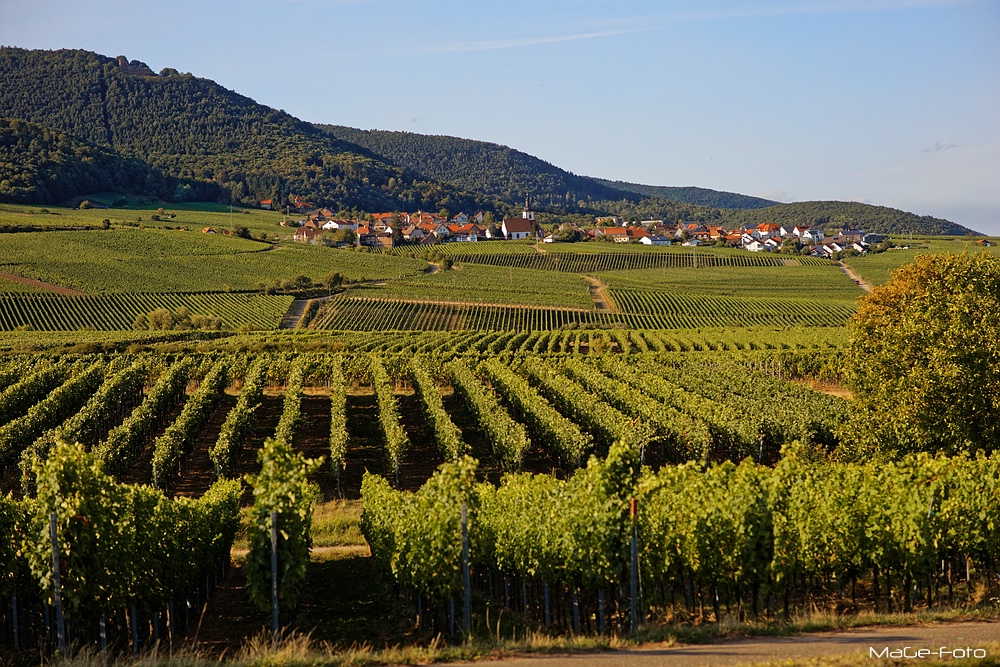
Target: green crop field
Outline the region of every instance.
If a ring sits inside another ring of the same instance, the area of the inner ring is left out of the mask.
[[[697,269],[681,268],[648,269],[602,273],[600,277],[613,289],[642,290],[665,290],[674,293],[724,295],[728,296],[801,298],[811,300],[834,300],[852,301],[864,292],[834,264],[828,262],[822,265],[768,266],[738,267],[734,266],[706,267]]]
[[[593,308],[593,301],[589,293],[587,280],[577,275],[469,263],[451,270],[405,277],[388,282],[384,285],[351,289],[351,293],[359,296],[485,303],[561,306],[588,309]]]
[[[746,300],[728,297],[692,296],[642,292],[612,292],[613,299],[623,307],[624,313],[615,313],[570,309],[518,306],[448,304],[415,301],[345,297],[335,298],[325,303],[312,324],[312,328],[367,331],[380,330],[511,330],[520,331],[554,329],[571,326],[647,329],[732,326],[842,326],[851,313],[851,306],[786,299],[768,299]]]
[[[292,301],[292,296],[273,296],[257,294],[232,294],[220,293],[198,294],[170,293],[135,293],[87,296],[27,295],[0,295],[0,330],[11,331],[20,328],[43,331],[69,331],[83,329],[93,329],[107,331],[131,329],[136,318],[160,308],[165,308],[172,311],[184,307],[193,315],[201,315],[221,318],[223,328],[247,327],[257,329],[272,329],[277,327]]]
[[[909,249],[894,249],[883,253],[845,258],[844,263],[854,269],[866,280],[874,285],[883,284],[890,279],[892,270],[912,261],[918,256],[924,254],[945,252],[956,253],[981,251],[981,248],[967,238],[942,238],[919,239],[913,242],[902,239],[894,239],[899,246],[909,245]],[[1000,254],[1000,246],[995,244],[985,251],[995,254]]]
[[[574,244],[574,250],[531,254],[523,252],[515,253],[463,253],[452,251],[451,258],[458,263],[488,264],[497,266],[578,273],[648,269],[717,266],[782,266],[787,264],[818,263],[829,264],[828,260],[820,260],[816,258],[786,257],[762,253],[752,253],[730,249],[698,249],[694,252],[687,248],[649,248],[638,245],[617,246],[603,243]],[[470,247],[479,244],[463,244]]]
[[[113,229],[105,231],[64,231],[0,234],[0,270],[91,293],[145,291],[219,291],[256,289],[258,285],[303,274],[318,282],[331,272],[338,272],[350,279],[381,279],[420,274],[428,265],[421,260],[301,244],[274,245],[227,236],[170,230]]]

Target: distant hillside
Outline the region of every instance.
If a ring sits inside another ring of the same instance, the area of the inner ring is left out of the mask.
[[[168,195],[168,181],[158,172],[139,160],[123,157],[116,152],[36,124],[21,120],[0,118],[0,201],[30,204],[58,204],[75,197],[101,191],[121,190],[154,196]]]
[[[616,189],[639,194],[646,198],[655,198],[675,201],[690,204],[726,209],[751,209],[768,207],[780,203],[773,201],[746,195],[691,186],[684,187],[654,186],[595,178],[591,179]]]
[[[465,193],[387,163],[359,147],[339,141],[324,132],[281,111],[266,107],[207,80],[165,69],[156,75],[142,62],[114,59],[84,50],[34,51],[5,47],[0,50],[0,115],[32,121],[147,162],[167,176],[197,180],[204,188],[180,187],[169,195],[177,201],[205,196],[207,190],[219,199],[248,203],[267,198],[285,201],[292,194],[302,195],[318,204],[375,211],[399,208],[417,210],[495,208],[487,197]]]
[[[868,232],[884,234],[903,234],[908,233],[934,235],[962,235],[976,232],[951,221],[930,216],[923,216],[884,206],[876,206],[853,202],[824,201],[781,204],[766,208],[737,211],[724,211],[723,224],[734,227],[749,223],[774,222],[785,225],[816,225],[831,229],[858,228]]]
[[[449,183],[462,189],[496,197],[512,204],[522,203],[528,194],[537,206],[576,209],[581,201],[596,200],[641,199],[634,193],[617,189],[590,178],[578,176],[528,154],[499,144],[447,136],[376,130],[365,130],[333,125],[316,125],[334,137],[361,146],[401,167],[414,170],[430,178]]]

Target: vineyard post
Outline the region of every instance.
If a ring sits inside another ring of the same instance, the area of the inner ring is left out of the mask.
[[[272,551],[271,558],[272,598],[272,644],[275,651],[277,648],[279,621],[278,596],[278,589],[277,576],[278,572],[277,551],[277,511],[272,509],[270,517],[270,538]]]
[[[18,613],[17,592],[15,587],[12,593],[12,611],[13,633],[14,650],[19,651],[20,649],[19,627],[18,620]]]
[[[472,630],[471,625],[471,593],[469,551],[468,520],[468,511],[466,503],[462,503],[461,508],[462,557],[462,571],[464,595],[464,629],[467,635],[471,635]]]
[[[637,603],[638,587],[637,583],[638,569],[637,520],[637,500],[633,497],[630,502],[631,530],[631,557],[630,580],[630,620],[631,630],[634,634],[638,628],[637,609]]]
[[[61,654],[65,652],[66,637],[65,636],[65,624],[63,612],[61,596],[60,563],[59,552],[57,538],[56,513],[51,511],[50,516],[50,535],[52,548],[53,568],[53,578],[54,596],[56,611],[56,625],[59,649]]]
[[[105,652],[107,648],[106,619],[106,614],[102,611],[100,615],[99,622],[99,630],[101,651]]]
[[[132,639],[132,648],[133,656],[138,655],[138,642],[137,619],[137,612],[136,605],[134,602],[129,605],[129,616]]]
[[[600,636],[605,634],[605,592],[603,587],[598,590],[598,627]]]

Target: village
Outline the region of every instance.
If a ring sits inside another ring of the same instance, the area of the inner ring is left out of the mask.
[[[671,224],[661,220],[626,221],[618,216],[596,217],[594,227],[583,227],[567,222],[547,231],[538,222],[527,198],[520,218],[503,218],[498,224],[490,213],[478,212],[472,215],[463,212],[450,218],[441,213],[417,212],[390,212],[369,214],[363,219],[341,219],[329,208],[315,208],[308,202],[295,198],[295,209],[306,217],[280,224],[296,229],[292,238],[298,242],[357,246],[371,248],[387,248],[457,242],[461,243],[500,240],[535,240],[543,243],[595,241],[622,244],[631,243],[652,246],[680,245],[687,247],[707,246],[739,248],[751,252],[778,252],[836,259],[845,254],[866,254],[876,246],[883,250],[888,246],[885,235],[867,233],[858,229],[843,229],[830,238],[819,226],[790,226],[773,223],[750,224],[734,229],[683,221]],[[271,200],[263,200],[261,206],[269,209]]]

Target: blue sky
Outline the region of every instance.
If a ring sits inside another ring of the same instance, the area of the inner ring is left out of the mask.
[[[1000,3],[996,0],[761,0],[685,0],[654,2],[619,0],[270,0],[156,2],[139,0],[0,0],[0,43],[28,48],[83,48],[194,73],[309,121],[467,137],[507,144],[577,173],[658,185],[695,185],[791,201],[826,199],[864,201],[947,218],[987,233],[1000,234]]]

